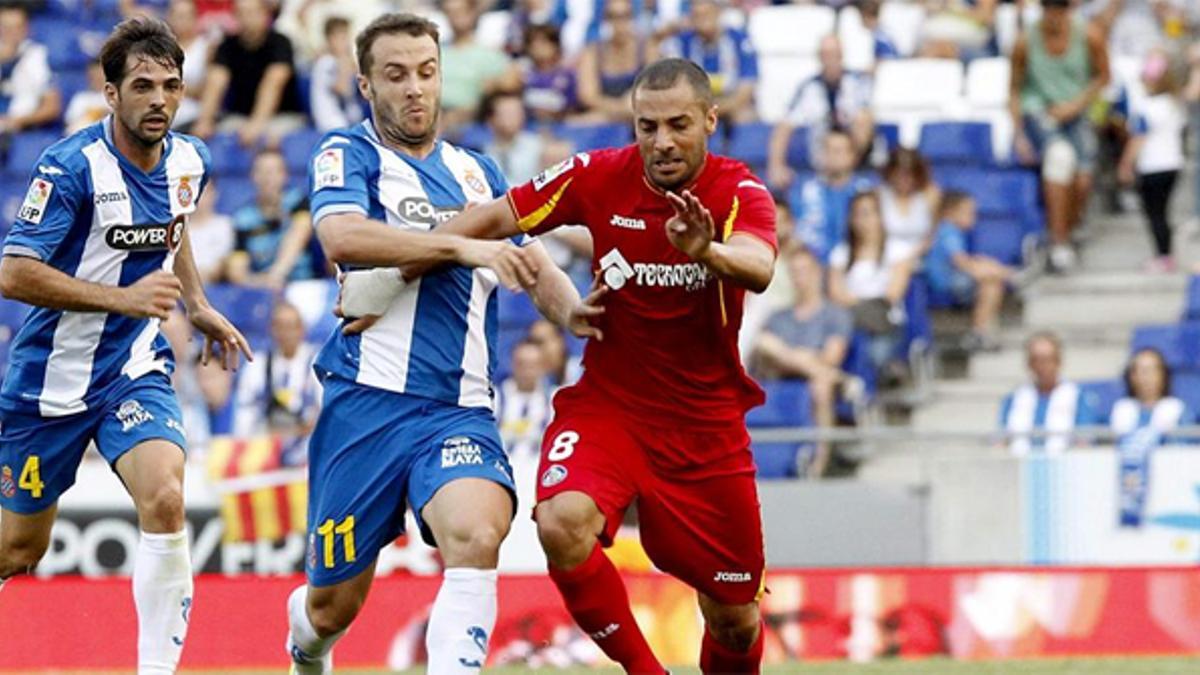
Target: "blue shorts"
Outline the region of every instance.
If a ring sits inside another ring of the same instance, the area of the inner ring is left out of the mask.
[[[156,372],[131,380],[123,377],[102,397],[100,405],[81,413],[60,417],[47,417],[6,412],[0,414],[0,506],[10,511],[26,514],[37,513],[51,506],[74,483],[77,469],[89,444],[94,441],[100,454],[114,467],[119,458],[138,444],[154,439],[167,440],[183,450],[186,446],[181,411],[168,375]]]
[[[958,269],[953,269],[948,278],[930,279],[930,287],[935,296],[949,303],[960,306],[972,304],[976,295],[977,284],[972,277]]]
[[[1076,174],[1089,174],[1093,173],[1097,159],[1099,148],[1095,130],[1089,119],[1085,116],[1064,124],[1055,121],[1046,114],[1026,114],[1022,117],[1026,133],[1040,157],[1044,155],[1046,149],[1052,141],[1061,139],[1069,144],[1076,153],[1077,165]]]
[[[309,481],[307,577],[312,586],[329,586],[352,578],[371,565],[381,549],[404,531],[405,503],[410,505],[425,542],[437,546],[421,515],[422,509],[441,487],[459,478],[480,478],[495,482],[509,491],[516,512],[516,494],[511,471],[492,413],[484,408],[466,408],[431,399],[402,394],[362,385],[331,375],[324,378],[323,406],[309,443]]]

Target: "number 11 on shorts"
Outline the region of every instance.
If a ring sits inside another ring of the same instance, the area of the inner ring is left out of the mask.
[[[322,539],[324,568],[332,568],[336,565],[334,552],[335,538],[338,534],[342,536],[345,563],[353,563],[356,557],[353,527],[355,523],[354,515],[349,515],[340,523],[335,524],[334,519],[328,519],[316,530]]]

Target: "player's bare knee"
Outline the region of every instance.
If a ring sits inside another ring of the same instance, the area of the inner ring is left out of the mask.
[[[749,651],[757,639],[760,628],[760,617],[756,604],[733,606],[715,606],[706,614],[706,625],[709,632],[719,643],[730,649],[737,651]]]
[[[0,578],[5,579],[22,574],[31,573],[45,553],[48,547],[48,542],[29,540],[28,541],[14,542],[10,541],[0,544]]]
[[[142,529],[149,532],[177,532],[183,529],[184,523],[184,504],[181,486],[172,481],[159,485],[148,495],[139,500],[137,505]]]
[[[470,567],[487,569],[494,568],[498,561],[499,547],[509,529],[507,521],[465,521],[452,526],[438,538],[439,551],[447,567]]]
[[[339,633],[349,627],[363,606],[365,598],[354,593],[344,592],[317,592],[310,590],[308,605],[309,620],[319,636],[323,638]]]
[[[538,505],[536,514],[539,539],[551,563],[560,568],[569,569],[585,561],[596,544],[596,536],[603,525],[603,517],[590,500],[584,503],[579,500],[563,499],[564,494]]]

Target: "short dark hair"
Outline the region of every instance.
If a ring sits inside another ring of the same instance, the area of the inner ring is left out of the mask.
[[[166,23],[160,19],[144,16],[135,16],[119,23],[100,49],[99,59],[102,65],[106,81],[118,86],[127,74],[128,57],[133,56],[151,60],[162,65],[175,68],[181,75],[185,57],[183,49]]]
[[[436,24],[426,18],[410,13],[387,13],[373,20],[356,38],[357,59],[360,73],[366,75],[373,64],[371,51],[374,43],[380,36],[402,33],[415,37],[430,36],[436,45],[440,43],[439,29]]]
[[[19,11],[28,22],[31,13],[31,9],[28,3],[15,0],[5,0],[0,3],[0,11]]]
[[[945,217],[954,209],[965,203],[975,200],[972,195],[964,191],[958,190],[948,190],[943,194],[939,210],[941,217]]]
[[[714,102],[711,82],[707,73],[698,65],[690,60],[679,58],[667,58],[656,61],[642,69],[635,79],[632,89],[635,96],[640,89],[663,90],[672,88],[683,78],[706,107],[711,107]]]
[[[485,124],[492,116],[495,112],[500,100],[511,99],[515,98],[519,101],[523,101],[522,93],[516,90],[502,88],[486,94],[480,102],[478,120],[481,124]]]
[[[1170,396],[1172,389],[1172,371],[1162,352],[1156,348],[1150,347],[1145,347],[1134,352],[1124,370],[1122,376],[1123,381],[1127,395],[1136,397],[1134,390],[1132,378],[1134,362],[1142,354],[1149,354],[1157,359],[1163,382],[1162,396]]]
[[[523,45],[526,52],[528,52],[530,46],[535,39],[539,37],[543,38],[557,46],[560,53],[562,52],[561,37],[560,30],[555,26],[551,24],[535,24],[526,28],[523,41]]]
[[[348,30],[350,26],[350,22],[345,18],[341,16],[330,16],[325,22],[323,29],[323,35],[327,40],[335,30],[344,29]]]
[[[898,147],[890,155],[881,173],[885,181],[890,180],[897,171],[908,171],[912,173],[917,190],[927,189],[931,181],[931,172],[928,161],[919,151],[911,148]]]

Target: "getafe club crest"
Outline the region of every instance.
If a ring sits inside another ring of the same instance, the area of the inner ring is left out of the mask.
[[[181,207],[186,208],[191,206],[195,195],[190,184],[190,177],[184,176],[180,178],[177,190],[177,200]]]

